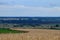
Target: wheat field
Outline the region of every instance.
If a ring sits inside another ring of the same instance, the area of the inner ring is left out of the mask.
[[[19,30],[30,31],[27,33],[23,33],[11,34],[0,34],[0,40],[60,40],[60,30],[54,30],[42,29],[13,29],[15,30]]]

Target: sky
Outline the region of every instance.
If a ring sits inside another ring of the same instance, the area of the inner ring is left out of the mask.
[[[23,16],[36,17],[60,17],[60,0],[0,0],[0,16],[18,16],[18,17],[22,16],[23,18]]]

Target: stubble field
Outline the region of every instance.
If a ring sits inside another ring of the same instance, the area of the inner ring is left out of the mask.
[[[17,29],[19,28],[13,30],[18,30],[29,31],[28,33],[22,33],[10,34],[0,34],[0,40],[60,40],[60,30],[55,30],[43,29]]]

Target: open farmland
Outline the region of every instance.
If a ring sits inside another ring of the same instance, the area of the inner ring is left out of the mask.
[[[10,34],[0,34],[0,40],[60,40],[60,30],[55,30],[43,29],[15,29],[13,30],[18,30],[29,31],[28,33],[22,33]]]

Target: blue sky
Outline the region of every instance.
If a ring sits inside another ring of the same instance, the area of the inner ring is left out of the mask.
[[[37,16],[37,17],[41,16],[39,17],[43,16],[44,17],[49,16],[47,17],[52,16],[54,17],[55,16],[60,16],[60,0],[0,0],[0,16]]]

